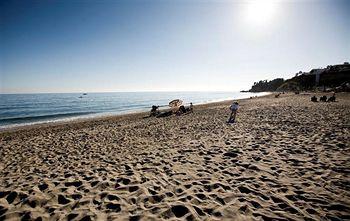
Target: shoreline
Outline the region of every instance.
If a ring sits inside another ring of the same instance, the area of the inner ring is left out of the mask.
[[[146,114],[149,114],[149,111],[139,110],[141,111],[134,111],[127,113],[122,113],[118,114],[118,113],[112,114],[114,113],[104,115],[104,113],[100,113],[100,116],[83,116],[72,119],[60,119],[52,121],[46,122],[37,122],[20,125],[12,125],[0,127],[0,134],[5,133],[15,132],[24,130],[35,129],[43,127],[47,127],[62,126],[69,124],[89,123],[96,121],[105,121],[113,119],[117,120],[118,119],[122,119],[132,117],[139,117]],[[214,102],[201,103],[192,105],[197,108],[202,108],[208,106],[213,106],[218,105],[222,103],[226,104],[233,101],[233,100],[212,101]],[[267,94],[255,97],[253,99],[269,96],[275,93],[272,92],[265,92],[269,94]],[[239,101],[243,101],[251,98],[241,98],[235,100]],[[169,108],[166,108],[162,111],[169,110]]]

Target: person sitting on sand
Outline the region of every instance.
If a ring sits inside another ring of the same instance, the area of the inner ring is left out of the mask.
[[[325,96],[320,97],[320,101],[325,102],[327,101],[327,96],[323,95]]]
[[[336,100],[335,93],[330,97],[328,98],[327,102],[335,102]]]
[[[227,122],[228,123],[234,123],[235,121],[235,117],[236,119],[237,112],[239,108],[239,106],[238,102],[234,102],[230,107],[231,113],[229,118]]]
[[[178,115],[185,114],[187,112],[186,108],[182,105],[181,105],[176,113]]]
[[[151,111],[150,112],[150,116],[155,116],[159,115],[160,111],[158,110],[159,106],[153,105]]]
[[[317,102],[317,98],[318,97],[314,96],[312,97],[311,98],[312,103],[313,102]]]

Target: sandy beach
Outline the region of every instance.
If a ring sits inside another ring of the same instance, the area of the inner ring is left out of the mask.
[[[310,102],[311,94],[283,94],[277,99],[273,95],[241,101],[236,123],[231,125],[225,123],[229,115],[229,102],[214,103],[194,107],[194,114],[161,118],[143,118],[146,114],[137,114],[58,124],[33,126],[0,132],[0,220],[179,220],[350,220],[350,93],[339,93],[335,103]]]

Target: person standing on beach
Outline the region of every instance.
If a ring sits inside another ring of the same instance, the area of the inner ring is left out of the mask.
[[[229,118],[227,122],[228,123],[234,123],[235,121],[235,117],[236,119],[237,112],[239,108],[239,106],[238,102],[233,102],[233,103],[230,107],[231,113]]]
[[[191,101],[189,108],[189,112],[193,112],[193,105]]]

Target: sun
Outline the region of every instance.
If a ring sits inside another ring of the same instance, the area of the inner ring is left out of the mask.
[[[277,2],[274,0],[249,0],[244,2],[244,18],[246,22],[250,25],[257,26],[265,26],[270,24],[273,22],[277,12]]]

